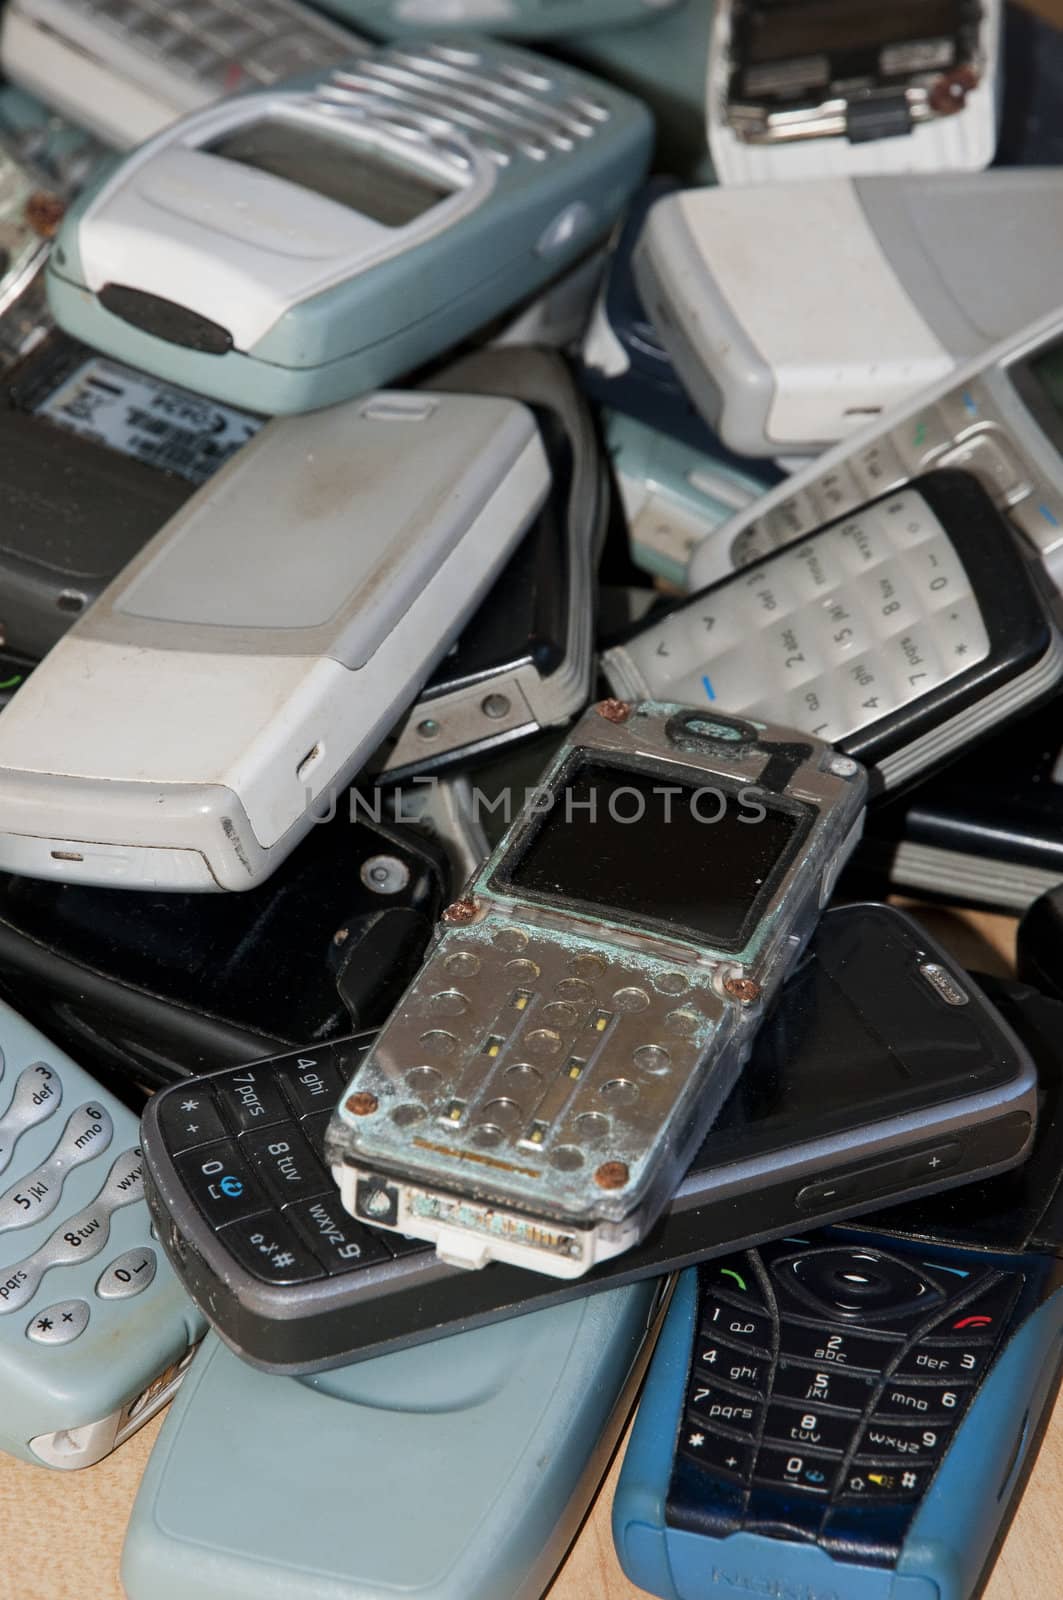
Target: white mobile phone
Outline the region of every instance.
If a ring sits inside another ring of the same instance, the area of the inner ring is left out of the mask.
[[[661,198],[650,211],[633,260],[636,282],[658,334],[697,407],[732,450],[751,456],[808,455],[852,434],[873,418],[1058,306],[1059,289],[1044,264],[1063,253],[1063,168],[1042,168],[984,173],[826,180],[796,184],[689,190]]]
[[[247,889],[267,878],[369,756],[454,640],[543,503],[551,478],[538,427],[524,405],[492,397],[383,391],[309,417],[272,422],[183,506],[57,645],[0,717],[0,864],[17,873],[126,888]]]
[[[118,149],[131,148],[185,114],[241,89],[271,84],[308,70],[347,61],[368,47],[366,41],[294,0],[196,0],[177,6],[162,0],[9,0],[0,29],[0,59],[5,75],[38,95]]]

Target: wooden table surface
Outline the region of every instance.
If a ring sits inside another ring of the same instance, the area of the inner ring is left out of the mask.
[[[118,1571],[124,1529],[146,1458],[163,1419],[155,1419],[110,1459],[82,1472],[60,1473],[0,1456],[0,1600],[122,1600]],[[1052,1600],[1063,1592],[1059,1553],[1059,1507],[1063,1486],[1063,1403],[1049,1429],[1031,1480],[984,1597],[992,1600]],[[549,1600],[636,1600],[641,1593],[624,1579],[613,1552],[609,1520],[619,1453],[578,1538],[550,1591]],[[1009,919],[921,909],[920,914],[961,960],[983,970],[1008,971],[1013,955],[1014,925]]]

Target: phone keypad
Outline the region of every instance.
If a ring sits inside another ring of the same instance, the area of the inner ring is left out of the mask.
[[[692,704],[716,704],[730,712],[775,718],[831,741],[841,740],[930,693],[984,660],[990,651],[988,634],[965,570],[940,521],[917,491],[907,488],[762,561],[709,590],[663,622],[629,641],[622,649],[654,693]]]
[[[1063,546],[1063,504],[1016,445],[984,384],[975,381],[947,393],[939,401],[912,414],[889,432],[853,452],[850,457],[745,526],[732,540],[731,557],[737,569],[757,563],[802,535],[909,481],[915,475],[930,468],[957,468],[972,473],[1029,543],[1045,557]]]
[[[903,1258],[876,1247],[829,1245],[810,1250],[805,1241],[782,1241],[754,1252],[710,1262],[698,1269],[697,1325],[677,1445],[679,1462],[688,1463],[669,1493],[711,1503],[733,1531],[778,1525],[781,1494],[787,1497],[784,1520],[816,1537],[829,1537],[833,1509],[867,1501],[909,1508],[921,1498],[996,1351],[1024,1280],[1022,1273]]]
[[[438,144],[457,137],[469,140],[502,168],[521,158],[541,163],[571,151],[593,138],[612,115],[606,103],[566,92],[565,71],[514,74],[512,63],[495,59],[491,53],[440,44],[419,47],[398,44],[378,50],[337,73],[318,92],[329,104],[371,105],[374,120],[393,121],[401,130],[417,132]]]
[[[177,5],[161,0],[73,0],[81,13],[157,59],[169,70],[185,78],[212,85],[223,94],[257,85],[266,86],[316,67],[325,67],[351,58],[361,41],[316,16],[308,7],[291,5],[287,0],[187,0]]]
[[[346,1082],[345,1071],[333,1060],[308,1056],[276,1065],[240,1067],[164,1091],[158,1098],[158,1124],[162,1139],[193,1202],[236,1263],[256,1278],[273,1286],[294,1286],[349,1272],[432,1246],[364,1226],[344,1212],[337,1188],[322,1159],[325,1128]]]

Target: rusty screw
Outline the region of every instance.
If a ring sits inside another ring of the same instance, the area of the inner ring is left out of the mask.
[[[928,94],[928,101],[932,110],[939,116],[951,115],[963,109],[968,95],[979,83],[979,72],[968,65],[942,75],[932,84]]]
[[[595,710],[605,720],[614,724],[622,724],[630,717],[632,709],[631,705],[621,700],[614,698],[609,698],[597,703]]]
[[[628,1182],[629,1174],[628,1166],[623,1162],[614,1160],[606,1162],[600,1165],[594,1175],[596,1184],[600,1187],[607,1190],[616,1190],[622,1188]]]
[[[362,1091],[351,1094],[345,1102],[345,1107],[352,1115],[365,1116],[375,1113],[379,1107],[378,1099],[373,1093]]]
[[[471,897],[454,901],[443,910],[442,917],[447,924],[458,926],[467,924],[474,920],[479,910],[478,902]]]
[[[50,239],[56,233],[65,213],[65,204],[58,196],[46,191],[35,191],[28,198],[25,205],[25,218],[28,225],[39,237]]]
[[[761,993],[761,987],[755,980],[748,978],[727,978],[723,984],[724,990],[730,997],[744,1004],[751,1004],[759,998]]]

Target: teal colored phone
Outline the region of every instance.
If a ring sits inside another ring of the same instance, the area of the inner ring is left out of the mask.
[[[241,1363],[214,1335],[208,1337],[154,1447],[131,1517],[122,1562],[122,1580],[129,1600],[377,1600],[390,1595],[421,1600],[538,1600],[575,1535],[624,1425],[670,1293],[671,1280],[661,1278],[566,1303],[305,1379],[271,1376]]]
[[[144,1170],[137,1117],[7,1005],[0,1002],[0,1450],[62,1470],[95,1464],[157,1412],[175,1390],[205,1327],[155,1239],[144,1196]]]
[[[307,411],[347,399],[417,368],[533,296],[603,240],[644,175],[652,140],[652,119],[641,103],[604,82],[536,55],[473,37],[457,43],[425,38],[379,48],[347,64],[221,101],[170,126],[133,152],[69,212],[49,262],[49,301],[60,326],[102,352],[212,398],[270,413]]]

